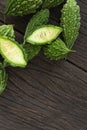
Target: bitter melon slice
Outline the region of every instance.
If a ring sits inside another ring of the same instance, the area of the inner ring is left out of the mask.
[[[36,29],[38,27],[42,25],[44,25],[48,23],[49,19],[50,13],[48,9],[43,9],[45,10],[41,10],[36,13],[31,19],[28,24],[25,32],[24,40],[26,41],[26,39],[30,34],[31,36],[32,31]]]
[[[27,64],[24,57],[24,54],[21,48],[18,43],[17,43],[14,41],[8,39],[8,38],[1,36],[0,37],[0,52],[3,58],[9,63],[11,63],[9,64],[16,67],[17,66],[21,67],[25,67]]]
[[[28,37],[27,37],[26,41],[32,44],[37,45],[49,44],[58,37],[61,32],[62,32],[62,28],[57,26],[51,25],[44,25],[46,26],[42,26],[37,29]]]

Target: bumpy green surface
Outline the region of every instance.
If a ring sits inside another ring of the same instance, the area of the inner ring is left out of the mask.
[[[67,2],[64,6],[62,10],[61,23],[61,25],[64,31],[63,32],[64,37],[66,44],[68,48],[72,48],[73,45],[75,41],[76,40],[79,33],[80,23],[80,9],[78,5],[77,4],[76,0],[67,0]]]
[[[27,37],[30,35],[31,35],[32,32],[38,27],[42,25],[44,25],[48,23],[49,19],[50,13],[48,9],[43,9],[45,10],[42,10],[38,12],[32,17],[27,26],[24,38],[26,42]]]
[[[37,11],[35,10],[42,4],[42,0],[8,0],[7,3],[7,5],[5,9],[5,14],[7,15],[20,16],[26,15]]]
[[[1,62],[0,65],[0,94],[2,94],[5,89],[7,84],[8,76],[5,69],[2,64]]]
[[[65,1],[63,0],[44,0],[42,7],[45,8],[49,8],[54,7],[58,5],[59,5]]]
[[[47,24],[49,20],[49,16],[50,14],[48,9],[44,9],[46,10],[42,10],[38,12],[33,16],[29,22],[27,27],[26,30],[24,38],[25,45],[23,46],[25,50],[26,54],[27,60],[28,61],[35,57],[40,51],[41,50],[41,46],[31,45],[28,43],[26,43],[26,40],[29,35],[31,35],[31,34],[33,31],[34,30],[38,27],[44,24]]]
[[[66,56],[69,52],[73,52],[72,51],[68,49],[63,41],[59,38],[57,39],[49,45],[48,44],[45,48],[44,46],[44,55],[51,60],[58,60],[66,58]]]
[[[15,37],[13,26],[14,25],[3,25],[1,26],[0,27],[0,36],[6,36],[10,38],[14,39]]]
[[[32,45],[28,43],[24,44],[23,46],[25,53],[27,63],[29,61],[37,55],[38,55],[39,51],[40,53],[41,47],[42,46],[38,46]]]

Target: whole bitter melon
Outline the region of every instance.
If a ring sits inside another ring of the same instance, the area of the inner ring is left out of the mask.
[[[45,8],[49,8],[54,7],[58,5],[59,5],[65,1],[63,0],[44,0],[42,7]]]
[[[75,41],[76,40],[79,33],[80,23],[80,8],[77,4],[76,0],[67,0],[67,1],[62,10],[61,23],[61,25],[64,31],[63,32],[65,42],[67,46],[67,47],[71,49]]]
[[[20,16],[26,15],[32,13],[36,12],[36,9],[42,4],[42,0],[8,0],[7,3],[5,10],[5,14],[7,15]]]
[[[0,96],[2,94],[6,87],[8,78],[8,75],[4,67],[3,66],[3,65],[0,61]]]
[[[68,49],[63,41],[59,38],[58,38],[50,44],[45,46],[44,49],[44,55],[51,60],[56,60],[65,59],[68,53],[73,52],[73,50]]]

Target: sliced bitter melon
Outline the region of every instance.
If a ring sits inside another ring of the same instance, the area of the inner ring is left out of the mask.
[[[8,38],[1,36],[0,37],[0,52],[3,58],[5,58],[5,60],[9,63],[11,63],[9,64],[15,67],[17,66],[21,67],[25,67],[27,64],[24,57],[24,54],[21,48],[18,43],[17,43],[14,41],[8,39]]]
[[[42,26],[37,29],[28,37],[27,37],[26,41],[32,44],[37,45],[49,44],[58,37],[58,35],[62,32],[62,28],[57,26],[51,25],[44,25],[46,26]]]
[[[36,29],[38,27],[42,25],[44,25],[48,23],[49,19],[50,13],[48,9],[43,9],[45,10],[41,10],[36,13],[31,19],[28,24],[25,32],[24,40],[26,41],[26,39],[30,34],[31,36],[32,31]]]
[[[33,45],[26,42],[27,37],[29,37],[33,31],[34,30],[38,27],[42,25],[47,24],[49,20],[50,13],[48,9],[44,9],[44,10],[39,11],[32,17],[27,26],[24,38],[24,43],[23,47],[25,51],[26,56],[26,60],[28,61],[35,57],[40,51],[41,50],[41,46]]]

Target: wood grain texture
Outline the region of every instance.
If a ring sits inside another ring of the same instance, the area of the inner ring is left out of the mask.
[[[70,55],[68,60],[66,61],[62,61],[54,62],[50,61],[44,57],[42,52],[35,58],[31,61],[27,67],[27,68],[23,69],[17,68],[13,68],[9,67],[7,70],[9,74],[9,80],[8,85],[6,90],[0,98],[0,130],[87,130],[87,72],[86,74],[87,68],[87,53],[86,48],[87,50],[87,45],[86,43],[87,39],[86,35],[87,31],[86,26],[87,28],[86,14],[87,10],[86,6],[87,4],[87,0],[86,1],[78,0],[79,5],[81,6],[82,24],[79,37],[75,44],[74,48],[78,52]],[[19,17],[15,18],[10,17],[6,19],[7,23],[11,23],[15,24],[15,29],[17,40],[21,43],[23,40],[23,36],[25,28],[30,16],[26,17],[20,18]],[[57,24],[57,15],[59,18],[59,15],[53,12],[57,12],[56,9],[52,9],[54,10],[51,10],[51,21],[53,21],[53,23]],[[3,22],[3,17],[2,13],[3,7],[1,3],[0,6],[0,26]]]

